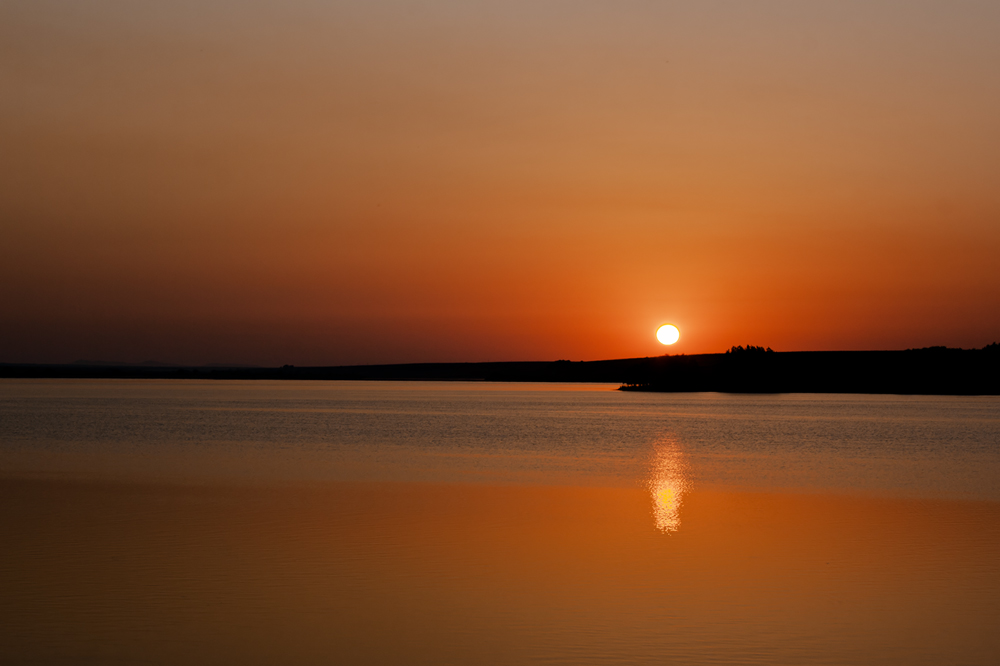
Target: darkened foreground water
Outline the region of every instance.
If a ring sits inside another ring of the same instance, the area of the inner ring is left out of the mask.
[[[633,395],[591,386],[81,382],[0,382],[0,663],[672,663],[992,664],[1000,658],[1000,399],[846,396]]]

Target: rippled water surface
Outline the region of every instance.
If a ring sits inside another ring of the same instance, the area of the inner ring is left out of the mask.
[[[707,663],[997,663],[1000,654],[1000,407],[996,397],[667,394],[621,393],[608,386],[447,383],[400,383],[3,380],[0,384],[0,660],[4,663]]]

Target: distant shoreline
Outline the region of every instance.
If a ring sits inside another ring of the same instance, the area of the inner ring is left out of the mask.
[[[274,368],[202,366],[194,367],[134,365],[45,364],[0,364],[0,378],[96,379],[100,378],[145,379],[452,381],[618,383],[624,391],[667,392],[920,394],[925,395],[1000,395],[1000,346],[995,343],[982,349],[968,350],[937,347],[898,351],[771,352],[760,349],[737,350],[738,353],[684,355],[593,361],[434,363],[317,367],[286,366]]]

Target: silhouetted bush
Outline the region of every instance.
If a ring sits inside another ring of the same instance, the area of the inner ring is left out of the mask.
[[[746,347],[740,346],[734,346],[725,352],[727,354],[743,354],[750,353],[754,354],[759,353],[773,353],[773,350],[769,347],[766,348],[762,346],[747,345]]]

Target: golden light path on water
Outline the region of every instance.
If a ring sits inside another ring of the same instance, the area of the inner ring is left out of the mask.
[[[680,526],[680,512],[684,495],[690,488],[688,467],[683,450],[673,438],[664,438],[654,443],[649,484],[653,506],[654,523],[658,529],[666,533],[677,531]]]

